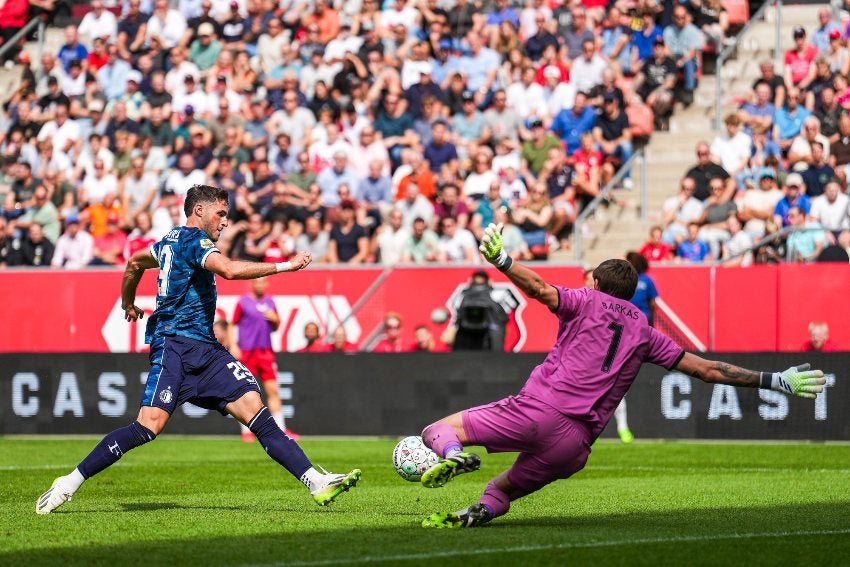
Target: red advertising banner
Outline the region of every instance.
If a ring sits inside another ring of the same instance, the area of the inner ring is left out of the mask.
[[[650,273],[676,322],[709,350],[733,352],[768,351],[798,351],[807,338],[807,325],[813,320],[828,322],[832,341],[845,351],[850,348],[850,265],[783,265],[740,268],[686,267],[653,267]],[[302,330],[307,322],[316,322],[327,336],[340,324],[344,325],[350,340],[366,351],[380,339],[383,315],[394,310],[403,316],[403,337],[412,343],[414,327],[425,323],[438,338],[449,323],[436,324],[430,319],[434,309],[443,308],[453,314],[474,267],[371,267],[356,269],[312,267],[306,271],[271,277],[268,292],[273,296],[283,324],[274,336],[274,348],[283,352],[299,350],[305,343]],[[41,271],[8,271],[0,273],[0,296],[4,298],[0,328],[0,352],[144,352],[144,323],[126,324],[120,305],[121,270],[91,270],[75,272]],[[510,319],[505,347],[511,351],[538,352],[550,349],[556,330],[556,321],[544,307],[522,295],[503,275],[492,269],[493,298],[509,309]],[[249,291],[249,283],[218,279],[220,317],[230,318],[238,298]],[[582,286],[582,269],[570,266],[534,266],[546,281],[567,286]],[[155,306],[155,275],[151,272],[144,277],[138,289],[137,305],[151,313]]]

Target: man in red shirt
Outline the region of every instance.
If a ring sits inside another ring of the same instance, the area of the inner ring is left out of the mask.
[[[649,239],[638,252],[650,262],[658,262],[673,260],[673,253],[671,248],[662,241],[662,228],[659,226],[653,226],[650,230]]]
[[[834,352],[840,350],[836,344],[829,339],[829,328],[827,322],[817,321],[811,321],[808,327],[809,340],[804,343],[801,350],[807,352],[815,351],[822,352]]]
[[[390,353],[411,352],[410,346],[404,343],[401,337],[400,327],[402,323],[400,314],[391,311],[386,314],[384,318],[384,328],[385,334],[383,339],[374,347],[373,352],[380,353]]]
[[[311,352],[328,352],[330,346],[321,340],[320,332],[318,324],[314,322],[309,322],[305,325],[304,332],[304,336],[307,342],[307,345],[296,351],[300,353]]]
[[[818,54],[818,49],[813,45],[807,42],[805,28],[801,26],[796,26],[793,31],[794,43],[794,47],[786,52],[784,57],[785,73],[785,79],[786,85],[791,84],[798,85],[808,74],[813,61]]]

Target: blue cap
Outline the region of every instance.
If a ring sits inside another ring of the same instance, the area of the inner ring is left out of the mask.
[[[759,181],[765,177],[769,177],[776,180],[776,172],[772,168],[768,167],[763,167],[759,172],[758,177]]]
[[[439,45],[438,43],[439,48],[444,50],[448,50],[452,48],[452,44],[451,40],[445,39],[441,40],[440,39]]]
[[[69,214],[66,218],[65,223],[66,221],[66,225],[68,225],[81,222],[80,221],[79,216],[76,214]]]

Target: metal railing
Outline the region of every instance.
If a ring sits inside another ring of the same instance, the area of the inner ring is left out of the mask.
[[[614,188],[618,186],[623,179],[635,164],[640,164],[639,188],[640,194],[640,217],[642,221],[648,219],[648,180],[645,153],[645,148],[639,148],[632,156],[615,174],[613,178],[602,188],[600,192],[581,212],[576,219],[573,226],[573,247],[577,261],[581,261],[583,256],[583,245],[582,226]]]
[[[723,105],[723,66],[726,61],[735,54],[741,41],[754,24],[764,18],[767,8],[773,5],[776,9],[775,18],[776,22],[774,51],[777,59],[777,69],[782,66],[781,57],[780,29],[781,23],[781,11],[782,0],[765,1],[729,43],[723,46],[716,59],[715,80],[715,99],[714,130],[719,131],[721,127],[721,117]]]
[[[33,29],[37,27],[37,50],[36,59],[40,60],[43,51],[46,25],[41,16],[36,16],[28,21],[20,30],[0,47],[0,60],[11,50],[14,48],[21,39],[29,34]]]

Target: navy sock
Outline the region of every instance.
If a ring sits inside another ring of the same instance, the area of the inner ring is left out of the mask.
[[[256,437],[269,456],[284,467],[299,480],[306,471],[313,466],[299,445],[293,440],[284,434],[265,405],[248,424],[249,429]]]
[[[77,467],[81,474],[87,479],[97,474],[119,460],[124,453],[155,439],[156,435],[137,421],[133,421],[130,425],[116,430],[106,435],[103,439]]]

